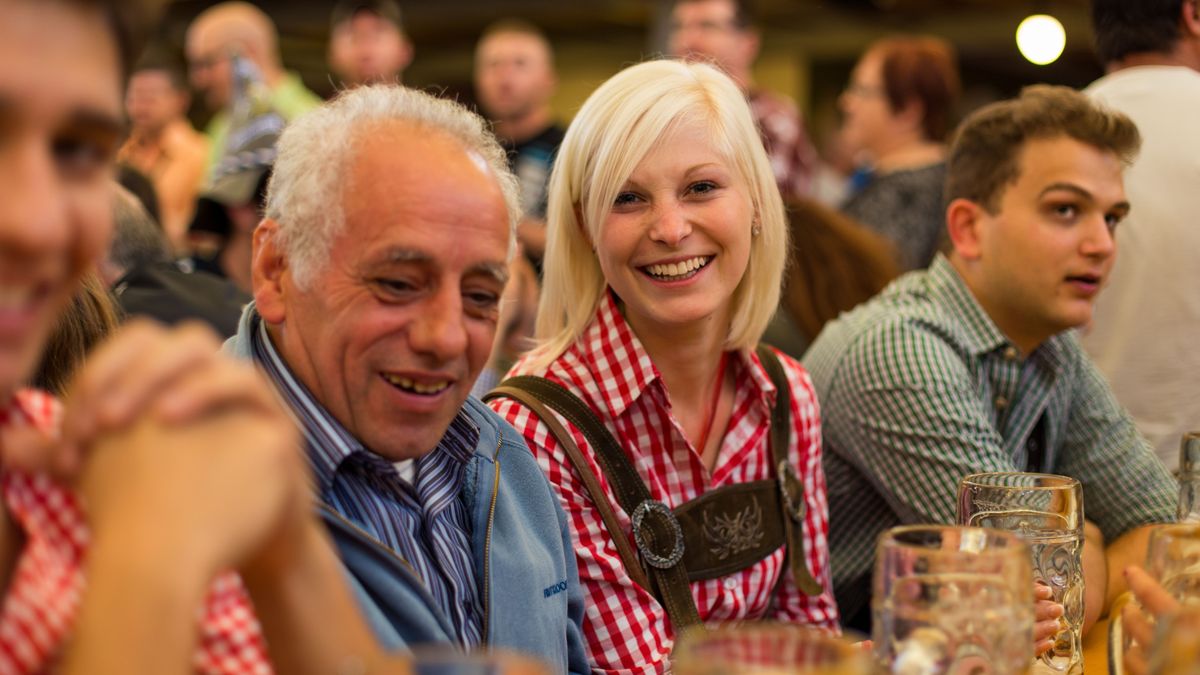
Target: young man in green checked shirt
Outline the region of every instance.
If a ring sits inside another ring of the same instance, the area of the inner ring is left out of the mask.
[[[1140,145],[1138,130],[1126,116],[1099,108],[1078,92],[1064,87],[1037,86],[1026,89],[1018,98],[987,106],[965,120],[950,153],[946,188],[949,252],[936,257],[929,269],[904,276],[872,300],[828,325],[804,358],[821,400],[830,514],[830,545],[835,593],[847,626],[869,631],[871,575],[878,534],[900,524],[955,522],[957,484],[966,474],[995,471],[1032,471],[1072,476],[1082,482],[1087,521],[1084,555],[1086,631],[1124,587],[1121,570],[1144,557],[1149,525],[1174,520],[1176,485],[1079,345],[1074,329],[1085,327],[1116,256],[1113,231],[1129,211],[1121,175]]]

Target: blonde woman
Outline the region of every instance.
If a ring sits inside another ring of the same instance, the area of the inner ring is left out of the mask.
[[[755,349],[777,304],[787,248],[786,213],[744,96],[729,78],[709,65],[654,60],[628,68],[607,81],[588,99],[565,136],[550,183],[545,281],[537,325],[538,347],[515,366],[491,405],[523,434],[556,490],[571,522],[581,578],[587,597],[585,635],[596,672],[663,673],[677,632],[694,624],[767,618],[837,629],[838,615],[830,588],[826,542],[827,514],[817,405],[808,376],[798,363],[772,350]]]

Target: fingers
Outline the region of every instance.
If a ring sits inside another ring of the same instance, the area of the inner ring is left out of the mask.
[[[1055,621],[1064,614],[1064,609],[1062,605],[1049,600],[1040,600],[1035,603],[1035,622],[1040,622]]]
[[[1056,636],[1063,627],[1059,618],[1063,615],[1064,611],[1062,606],[1056,603],[1045,601],[1039,601],[1036,606],[1033,636],[1035,644],[1035,654],[1040,655],[1048,650],[1053,646]]]
[[[1060,619],[1065,613],[1065,609],[1061,604],[1054,602],[1053,589],[1044,583],[1035,582],[1034,587],[1035,609],[1035,621],[1033,635],[1035,646],[1035,656],[1039,656],[1051,650],[1055,642],[1055,638],[1062,627]]]
[[[67,397],[68,407],[63,426],[64,437],[69,444],[90,438],[101,430],[117,428],[127,425],[178,376],[216,358],[220,345],[215,335],[208,329],[198,324],[189,324],[170,330],[148,321],[135,321],[99,348],[85,365],[71,387]]]
[[[1134,603],[1128,603],[1122,610],[1122,628],[1126,635],[1139,645],[1147,646],[1153,643],[1154,626],[1149,617]]]
[[[153,412],[159,420],[169,424],[182,423],[231,406],[237,406],[268,415],[282,414],[281,409],[265,381],[252,365],[219,358],[205,368],[198,368],[181,376],[172,384],[171,388],[153,403]]]
[[[1125,569],[1124,575],[1131,591],[1142,606],[1154,616],[1160,616],[1179,610],[1179,604],[1162,586],[1140,567],[1135,565]]]
[[[0,426],[0,466],[5,470],[13,470],[29,473],[47,473],[57,476],[61,473],[57,460],[57,443],[33,426]]]
[[[1145,675],[1149,672],[1147,655],[1145,649],[1140,645],[1135,644],[1125,649],[1124,654],[1124,664],[1127,675]]]

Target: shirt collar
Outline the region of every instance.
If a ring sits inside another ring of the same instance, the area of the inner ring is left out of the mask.
[[[985,311],[958,272],[943,254],[938,253],[928,270],[931,294],[962,330],[964,341],[974,355],[982,355],[999,351],[1011,347],[1016,348]],[[1065,366],[1067,359],[1065,342],[1070,340],[1071,330],[1055,335],[1043,342],[1028,356],[1043,363],[1051,369],[1058,370]]]
[[[255,311],[250,318],[250,332],[251,348],[254,359],[266,374],[286,403],[305,434],[307,454],[322,495],[329,490],[340,465],[353,454],[364,450],[363,446],[314,398],[304,385],[293,374],[275,348],[260,316]]]
[[[961,276],[944,255],[939,252],[929,267],[928,275],[931,295],[951,317],[956,325],[962,329],[964,341],[973,354],[980,355],[1011,345],[1008,339],[984,310]]]
[[[618,418],[654,383],[660,381],[661,376],[640,341],[626,322],[612,293],[606,292],[600,302],[597,312],[583,334],[570,349],[592,374],[600,393],[599,403],[611,418]]]
[[[598,403],[604,414],[613,419],[619,418],[651,386],[663,387],[660,374],[643,346],[626,321],[612,292],[606,292],[592,321],[570,350],[587,368],[600,392]],[[742,350],[733,356],[730,363],[737,362],[749,376],[763,403],[768,409],[774,404],[775,388],[755,353]]]
[[[293,374],[274,346],[265,324],[256,310],[251,310],[249,329],[253,358],[265,372],[287,404],[305,434],[307,454],[322,495],[330,489],[339,468],[346,459],[357,453],[369,455],[391,466],[389,461],[372,453],[328,412]],[[470,459],[480,436],[479,427],[464,409],[460,409],[433,452],[417,460],[418,467],[435,457],[463,465]]]

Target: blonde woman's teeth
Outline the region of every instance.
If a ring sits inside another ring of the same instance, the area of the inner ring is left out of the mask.
[[[646,271],[650,274],[657,277],[674,277],[687,275],[703,267],[710,258],[699,256],[681,262],[664,264],[655,264],[646,266]]]

